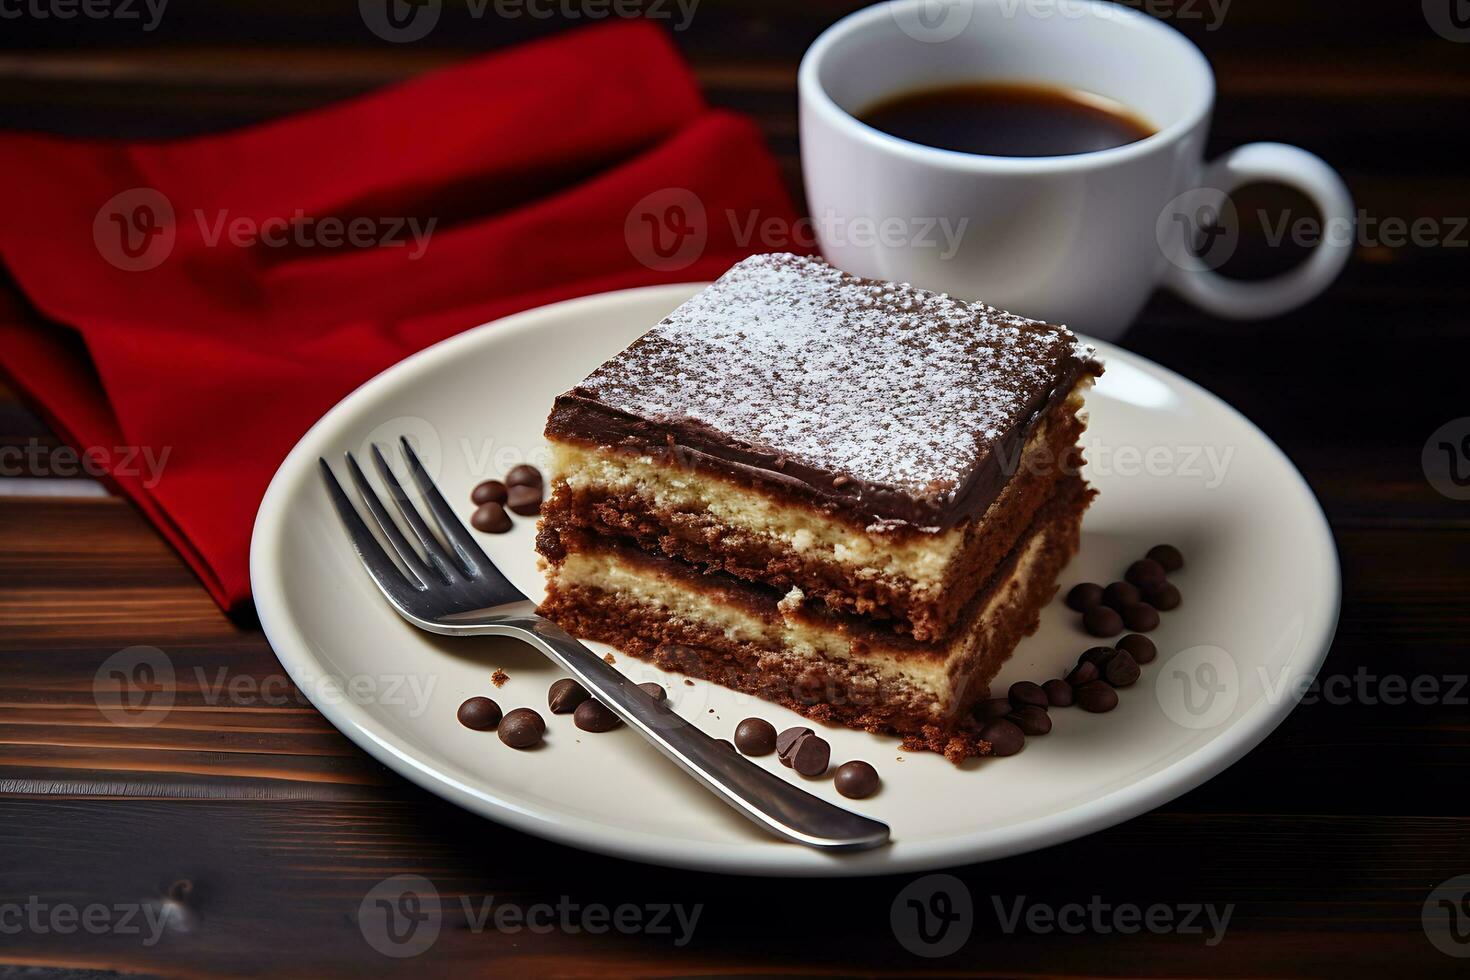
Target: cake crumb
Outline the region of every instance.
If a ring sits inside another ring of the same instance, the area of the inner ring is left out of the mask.
[[[694,686],[694,681],[686,677],[683,681],[684,685],[692,687]]]
[[[501,669],[497,667],[491,678],[492,682],[496,688],[502,687],[509,679],[509,675]]]
[[[607,664],[612,665],[616,664],[616,660],[612,652],[604,655],[603,659]]]
[[[992,748],[989,742],[973,734],[962,732],[950,732],[935,726],[924,726],[921,733],[907,735],[902,739],[901,748],[910,752],[933,752],[941,754],[952,764],[958,765],[970,757],[991,755]]]
[[[804,600],[804,592],[798,587],[793,586],[777,604],[778,610],[785,616],[791,616],[799,611]]]

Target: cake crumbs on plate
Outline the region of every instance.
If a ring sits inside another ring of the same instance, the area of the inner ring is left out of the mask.
[[[509,680],[509,676],[503,669],[497,668],[491,677],[492,682],[496,688],[501,688]]]

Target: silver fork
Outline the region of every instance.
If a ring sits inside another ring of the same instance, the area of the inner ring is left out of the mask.
[[[361,517],[325,459],[319,459],[322,477],[329,495],[366,570],[395,610],[406,620],[424,630],[444,635],[508,635],[525,641],[542,651],[631,727],[729,805],[779,838],[822,849],[868,849],[887,842],[889,826],[823,801],[736,754],[642,690],[552,622],[536,613],[534,604],[503,576],[448,506],[406,439],[399,440],[411,476],[443,540],[432,532],[377,447],[372,447],[374,467],[418,546],[412,545],[384,506],[351,453],[344,454],[348,473],[362,500],[401,564],[396,566]]]

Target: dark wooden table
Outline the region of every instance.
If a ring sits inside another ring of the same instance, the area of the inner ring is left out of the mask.
[[[1371,221],[1341,282],[1311,307],[1267,324],[1221,324],[1161,296],[1148,309],[1126,344],[1214,390],[1258,423],[1294,459],[1324,503],[1345,569],[1342,619],[1323,673],[1350,693],[1301,706],[1261,747],[1209,784],[1150,814],[1083,840],[1005,861],[954,870],[975,900],[974,934],[957,954],[916,957],[895,938],[888,910],[909,877],[836,882],[751,880],[662,870],[574,852],[479,820],[410,786],[359,752],[300,698],[205,697],[221,677],[255,687],[286,682],[259,629],[225,619],[184,566],[124,500],[0,496],[0,977],[73,970],[175,975],[242,973],[330,974],[454,967],[490,974],[978,973],[1044,975],[1463,975],[1467,964],[1432,945],[1420,913],[1435,886],[1470,871],[1470,724],[1465,677],[1470,670],[1470,504],[1439,494],[1425,477],[1420,453],[1437,427],[1470,414],[1465,355],[1470,338],[1470,194],[1462,138],[1470,102],[1470,45],[1440,36],[1454,6],[1235,0],[1218,23],[1203,2],[1150,4],[1203,46],[1221,78],[1212,152],[1252,139],[1284,139],[1318,152],[1340,168]],[[154,32],[120,20],[0,19],[0,126],[104,136],[170,135],[218,129],[333,100],[565,24],[470,18],[452,1],[437,32],[419,45],[384,45],[365,32],[352,2],[220,0],[170,8]],[[851,2],[704,0],[679,39],[713,101],[754,115],[797,185],[794,72],[801,50]],[[477,931],[458,899],[504,904],[703,905],[691,943],[656,934]],[[1029,905],[1234,906],[1222,943],[1190,932],[1005,931],[994,908]],[[108,723],[91,696],[94,672],[114,652],[139,643],[164,649],[176,667],[175,708],[161,726],[128,729]],[[371,886],[398,873],[429,878],[442,900],[442,928],[433,948],[416,959],[387,959],[366,942],[356,913]],[[0,447],[56,447],[55,438],[12,394],[0,392]],[[1293,260],[1284,249],[1244,248],[1236,272],[1253,276]],[[1258,208],[1301,211],[1301,202],[1263,188],[1241,196],[1248,229]],[[1435,240],[1393,241],[1383,221],[1429,219]],[[1396,677],[1436,693],[1392,704]]]

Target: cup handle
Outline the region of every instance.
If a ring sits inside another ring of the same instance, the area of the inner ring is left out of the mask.
[[[1163,285],[1201,309],[1226,319],[1264,319],[1294,309],[1320,294],[1339,274],[1352,251],[1354,210],[1351,195],[1339,175],[1319,157],[1295,146],[1262,141],[1235,148],[1205,166],[1197,187],[1174,198],[1159,219],[1159,241],[1171,263]],[[1188,239],[1212,224],[1227,204],[1230,191],[1252,182],[1282,183],[1300,189],[1320,210],[1322,234],[1310,256],[1293,270],[1260,282],[1228,279],[1214,271],[1233,250],[1233,240],[1212,239],[1201,255],[1196,253]]]

